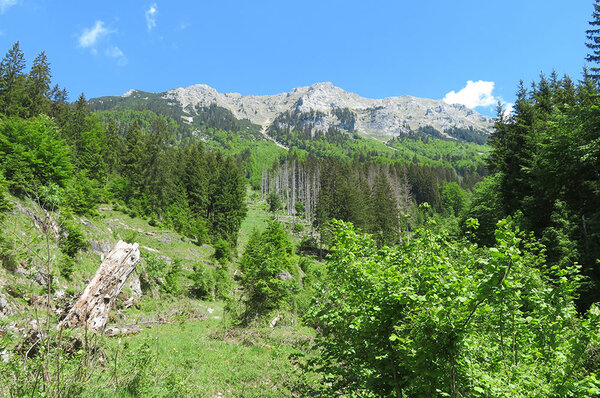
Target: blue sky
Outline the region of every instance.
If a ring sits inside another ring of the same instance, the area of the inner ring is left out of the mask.
[[[201,83],[209,84],[219,91],[258,95],[285,92],[295,87],[328,80],[346,90],[371,98],[408,95],[461,102],[483,113],[492,114],[496,99],[511,103],[520,78],[530,84],[542,71],[549,74],[553,69],[579,79],[586,55],[585,30],[593,8],[591,0],[505,0],[499,3],[485,0],[376,1],[329,0],[293,2],[280,0],[232,1],[167,1],[107,0],[103,1],[39,0],[0,0],[0,52],[4,53],[18,39],[29,63],[40,51],[45,50],[51,63],[54,80],[67,89],[73,100],[83,91],[87,97],[122,94],[132,88],[154,92]]]

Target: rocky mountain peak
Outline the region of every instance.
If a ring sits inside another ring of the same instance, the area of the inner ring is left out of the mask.
[[[267,127],[284,114],[295,115],[293,119],[305,123],[310,123],[318,129],[325,131],[330,127],[345,129],[350,124],[354,132],[374,138],[385,140],[398,135],[414,132],[435,130],[440,134],[450,137],[458,130],[466,130],[486,134],[493,129],[493,119],[482,115],[462,105],[451,105],[439,100],[413,97],[409,95],[379,99],[369,99],[344,90],[329,82],[320,82],[309,86],[297,87],[286,93],[259,96],[249,95],[245,96],[238,93],[220,93],[212,87],[205,84],[192,85],[186,88],[181,87],[157,94],[171,105],[181,107],[186,120],[193,118],[198,108],[213,105],[227,109],[238,119],[247,119],[256,124]],[[135,96],[142,93],[136,90],[130,90],[122,97]],[[318,121],[309,119],[314,116],[316,111]]]

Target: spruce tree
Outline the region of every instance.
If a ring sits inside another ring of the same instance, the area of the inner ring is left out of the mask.
[[[590,29],[586,30],[587,41],[586,46],[590,49],[590,53],[586,56],[585,60],[594,65],[589,68],[589,72],[592,78],[597,81],[600,77],[600,0],[595,0],[594,9],[591,22],[589,20]]]
[[[33,62],[32,67],[27,80],[28,112],[30,116],[35,116],[41,113],[45,113],[48,114],[50,110],[49,97],[51,93],[50,89],[51,77],[50,66],[44,51],[37,56]]]
[[[25,60],[24,55],[20,48],[18,40],[7,53],[0,63],[0,113],[7,115],[15,115],[22,116],[24,109],[26,80],[26,76],[23,72],[25,68]]]

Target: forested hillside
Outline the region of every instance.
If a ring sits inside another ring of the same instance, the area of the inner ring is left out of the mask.
[[[596,1],[588,38],[590,65],[579,80],[553,72],[530,84],[520,82],[512,112],[499,105],[492,134],[462,126],[442,131],[426,126],[382,141],[356,131],[361,113],[336,106],[328,111],[308,110],[306,100],[338,92],[348,103],[360,97],[324,83],[292,91],[308,93],[295,108],[260,126],[239,116],[249,109],[174,100],[211,91],[205,86],[171,90],[169,96],[133,90],[121,97],[102,97],[87,101],[83,93],[72,104],[65,89],[52,85],[51,65],[43,52],[29,66],[17,41],[0,62],[0,395],[15,397],[170,397],[174,396],[239,397],[600,397],[600,164],[600,0]],[[95,297],[111,310],[98,328],[87,312],[72,312],[93,288],[95,271],[105,265],[119,241],[131,242],[132,274],[108,274],[102,281],[119,287]],[[258,118],[275,111],[249,95],[219,94],[222,101],[245,101],[255,105]],[[447,106],[475,118],[465,106]]]

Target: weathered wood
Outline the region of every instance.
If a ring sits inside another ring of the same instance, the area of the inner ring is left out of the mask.
[[[70,310],[65,318],[60,322],[59,327],[73,327],[87,325],[90,329],[101,330],[105,328],[108,318],[109,312],[122,289],[128,277],[135,268],[140,258],[140,254],[137,243],[131,244],[119,241],[105,258],[94,276],[82,294]]]

